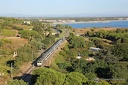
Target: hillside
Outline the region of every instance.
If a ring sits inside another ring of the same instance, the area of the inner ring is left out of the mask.
[[[26,72],[26,66],[29,67],[34,60],[41,55],[42,51],[43,50],[44,50],[51,46],[54,42],[65,35],[66,30],[60,29],[57,25],[56,27],[52,27],[49,23],[44,23],[37,21],[28,21],[29,23],[30,24],[24,23],[24,20],[13,18],[0,17],[0,85],[4,85],[4,82],[12,81],[10,79],[14,77],[20,79],[25,70]],[[68,29],[70,29],[66,26],[63,28]],[[12,71],[11,69],[12,67]]]
[[[28,40],[17,36],[19,31],[21,31],[18,29],[29,29],[33,27],[31,26],[32,27],[25,25],[26,26],[22,25],[22,20],[18,20],[13,18],[9,18],[1,17],[0,20],[0,77],[1,75],[0,80],[0,85],[3,85],[3,82],[7,80],[5,79],[8,79],[10,75],[9,73],[10,69],[9,61],[12,60],[13,60],[13,53],[22,47],[29,42],[28,41]]]

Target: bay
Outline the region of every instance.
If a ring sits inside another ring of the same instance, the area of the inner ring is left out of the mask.
[[[105,27],[109,27],[112,28],[110,27],[117,28],[128,28],[128,20],[119,20],[115,21],[98,21],[86,22],[82,22],[78,23],[80,22],[76,23],[66,23],[62,25],[68,25],[73,27],[74,28],[90,28],[94,27],[99,28]]]

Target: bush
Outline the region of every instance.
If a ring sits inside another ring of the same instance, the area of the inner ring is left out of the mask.
[[[27,83],[22,80],[16,80],[18,79],[14,80],[10,80],[8,83],[8,85],[29,85]]]
[[[31,30],[32,31],[28,30],[22,30],[18,33],[21,34],[21,37],[26,39],[30,39],[32,37],[37,37],[38,35],[39,34],[35,31]]]
[[[12,25],[12,29],[19,30],[19,31],[24,29],[19,27],[13,26]]]
[[[65,63],[59,63],[57,64],[60,69],[64,69],[67,68],[68,65]]]
[[[3,36],[7,36],[11,37],[12,36],[16,36],[16,32],[11,30],[3,29],[2,28],[2,33],[1,33]]]

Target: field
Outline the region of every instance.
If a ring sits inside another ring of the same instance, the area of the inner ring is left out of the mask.
[[[75,32],[79,34],[83,34],[87,32],[87,31],[96,30],[94,31],[104,30],[109,31],[118,29],[116,28],[84,28],[86,29],[83,28],[81,29],[74,29]]]
[[[25,30],[29,30],[33,28],[33,26],[29,26],[20,24],[14,24],[14,26],[16,26],[20,28],[23,28]]]

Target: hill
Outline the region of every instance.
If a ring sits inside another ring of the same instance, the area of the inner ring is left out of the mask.
[[[22,38],[16,35],[19,35],[19,31],[22,29],[23,31],[24,29],[27,30],[31,28],[33,28],[33,26],[22,25],[22,20],[14,19],[15,18],[10,18],[0,17],[0,85],[5,85],[3,84],[4,80],[5,82],[7,78],[8,79],[10,75],[10,67],[9,63],[10,65],[9,61],[13,59],[13,56],[14,52],[21,48],[26,44],[28,44],[28,40],[24,38]],[[2,80],[3,82],[1,82]]]

